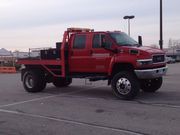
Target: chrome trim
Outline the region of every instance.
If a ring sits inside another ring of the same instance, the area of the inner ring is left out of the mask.
[[[149,79],[161,77],[165,75],[168,69],[167,65],[166,67],[159,68],[153,69],[138,70],[134,70],[134,71],[136,75],[139,79]]]
[[[116,87],[119,93],[123,95],[127,95],[131,90],[132,89],[131,84],[131,82],[126,78],[119,78],[119,79],[116,84]]]
[[[166,64],[166,61],[162,62],[156,63],[151,63],[154,65],[162,64]]]
[[[138,66],[152,65],[153,63],[152,64],[152,59],[138,59],[137,62]]]
[[[152,59],[138,59],[137,62],[141,62],[152,61]]]

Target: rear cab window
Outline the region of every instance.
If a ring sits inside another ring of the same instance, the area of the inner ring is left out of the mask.
[[[79,34],[75,35],[73,46],[73,49],[84,49],[86,46],[86,35],[84,34]]]

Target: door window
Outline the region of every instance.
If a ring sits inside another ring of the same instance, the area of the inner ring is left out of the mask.
[[[105,49],[106,48],[110,49],[112,45],[112,42],[108,39],[106,35],[102,34],[104,35],[101,35],[101,47],[102,45]]]
[[[101,48],[101,43],[100,34],[95,34],[93,38],[93,48]]]
[[[93,38],[93,43],[92,48],[100,48],[104,47],[107,48],[111,48],[112,44],[113,43],[109,40],[105,34],[95,34]]]

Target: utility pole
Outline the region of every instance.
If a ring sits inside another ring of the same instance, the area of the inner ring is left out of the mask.
[[[159,41],[160,49],[163,49],[163,5],[161,4],[163,4],[162,1],[163,0],[160,0],[160,40]]]

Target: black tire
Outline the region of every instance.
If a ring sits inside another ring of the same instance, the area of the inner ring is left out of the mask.
[[[139,88],[140,89],[138,80],[134,74],[130,72],[126,71],[123,71],[119,73],[114,76],[111,82],[111,86],[114,94],[119,98],[123,99],[130,100],[136,97],[139,92]]]
[[[65,87],[69,86],[72,82],[72,78],[55,78],[53,82],[53,85],[57,87],[57,88],[61,87]]]
[[[39,72],[35,70],[26,70],[23,75],[23,85],[26,91],[29,92],[34,92],[32,93],[36,92],[40,92],[45,89],[46,86],[46,82],[44,76],[42,72]]]
[[[145,80],[141,80],[141,89],[145,92],[156,92],[162,85],[163,80],[161,76],[160,78],[152,79]]]

